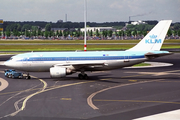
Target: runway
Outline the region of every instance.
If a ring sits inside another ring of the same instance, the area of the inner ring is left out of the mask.
[[[173,64],[173,66],[145,68],[130,68],[107,71],[88,73],[89,77],[89,80],[80,80],[77,78],[77,74],[74,74],[62,79],[52,79],[48,72],[36,73],[35,72],[29,73],[34,77],[30,80],[20,79],[11,79],[5,78],[3,72],[6,67],[1,65],[0,68],[0,78],[8,82],[8,86],[1,91],[0,92],[0,120],[41,120],[50,120],[48,119],[57,120],[77,120],[81,119],[94,120],[116,120],[114,119],[127,120],[137,119],[144,117],[172,111],[179,110],[180,108],[180,66],[179,62],[180,58],[180,53],[177,53],[156,59],[149,62],[160,62]],[[7,56],[0,56],[0,61],[6,61],[11,55]],[[4,83],[0,83],[1,86]]]

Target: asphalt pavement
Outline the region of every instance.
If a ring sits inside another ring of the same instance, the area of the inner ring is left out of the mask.
[[[173,66],[150,68],[133,68],[119,69],[110,71],[106,71],[87,73],[89,76],[89,80],[79,80],[77,76],[79,74],[75,74],[59,79],[52,79],[47,71],[39,73],[34,72],[30,73],[32,80],[18,79],[11,79],[4,77],[3,70],[8,68],[1,65],[0,68],[0,78],[8,82],[8,86],[0,92],[0,120],[50,120],[78,120],[82,119],[93,120],[118,120],[130,120],[166,112],[180,109],[180,71],[180,63],[179,65],[180,56],[179,52],[169,56],[165,56],[151,61],[149,62],[160,62],[173,64]],[[0,56],[0,61],[4,61],[10,58],[11,55],[7,56]],[[0,82],[2,87],[5,82]]]

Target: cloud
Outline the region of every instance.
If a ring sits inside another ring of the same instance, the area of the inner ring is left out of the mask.
[[[88,21],[98,22],[123,21],[128,21],[129,16],[132,16],[139,15],[139,17],[134,17],[133,20],[149,20],[147,19],[155,20],[159,20],[167,18],[172,19],[175,21],[180,21],[180,15],[179,17],[180,7],[180,0],[125,0],[87,0],[88,4]],[[84,9],[84,0],[1,0],[0,9],[0,15],[4,20],[11,21],[52,21],[56,22],[59,19],[65,19],[65,14],[68,14],[68,20],[73,21],[82,22],[84,13],[83,11]],[[147,13],[152,13],[150,14]]]
[[[118,1],[116,1],[110,4],[110,8],[114,9],[114,8],[118,9],[122,9],[123,7],[123,5],[121,3],[120,5]]]

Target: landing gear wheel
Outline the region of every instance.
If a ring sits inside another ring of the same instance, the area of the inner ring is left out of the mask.
[[[83,79],[87,80],[88,79],[88,75],[86,74],[82,75],[84,74],[79,74],[78,77],[80,80],[84,80]]]
[[[83,79],[83,75],[81,74],[79,74],[78,77],[81,81]]]
[[[25,75],[25,78],[26,80],[31,79],[31,78],[28,72],[26,77]]]
[[[30,76],[26,76],[25,79],[31,79],[31,77]]]
[[[88,79],[88,75],[86,74],[85,73],[83,77],[86,81]]]

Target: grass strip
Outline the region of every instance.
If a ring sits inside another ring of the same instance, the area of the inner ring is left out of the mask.
[[[137,64],[132,67],[141,67],[146,66],[150,66],[152,64],[144,63],[139,63],[141,64]]]
[[[84,41],[82,40],[0,40],[0,43],[21,43],[22,45],[1,45],[0,47],[0,51],[69,51],[84,50],[84,46],[82,45],[73,44],[74,43],[81,43],[83,44]],[[137,43],[140,41],[138,40],[88,40],[87,46],[87,50],[123,50],[128,49],[134,46],[133,44],[117,44],[111,45],[113,44],[95,45],[88,45],[88,43]],[[163,44],[162,49],[175,49],[180,48],[180,45],[178,44]],[[44,45],[27,45],[27,43],[67,43],[71,43],[71,44],[65,45],[58,45],[54,44]],[[165,40],[165,43],[180,43],[180,40]],[[26,43],[26,44],[23,45],[23,43]]]
[[[0,46],[0,51],[71,51],[80,50],[84,50],[84,46],[82,45],[29,45],[31,46],[27,45],[3,45],[5,46]],[[127,49],[133,46],[134,45],[88,45],[88,50],[116,50]]]
[[[84,46],[82,45],[1,45],[0,47],[0,51],[69,51],[84,50]],[[128,49],[134,46],[135,45],[121,45],[117,44],[119,45],[87,45],[87,50],[123,50]],[[164,45],[163,44],[162,49],[171,49],[180,48],[180,45]]]
[[[0,40],[0,43],[12,43],[10,44],[15,43],[23,43],[21,44],[26,43],[84,43],[84,40]],[[87,40],[87,43],[137,43],[141,40]],[[175,39],[171,39],[169,40],[165,40],[164,43],[180,43],[180,39],[177,39],[173,40]]]

